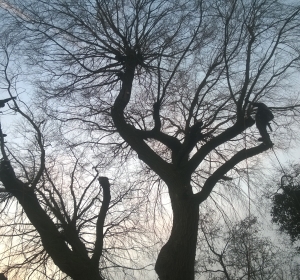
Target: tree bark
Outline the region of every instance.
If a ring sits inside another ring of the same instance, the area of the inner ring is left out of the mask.
[[[199,206],[193,199],[193,195],[188,198],[175,195],[171,198],[173,211],[173,226],[170,237],[166,244],[162,248],[158,256],[155,267],[156,272],[158,275],[160,280],[194,280],[194,268],[198,230],[199,210]]]

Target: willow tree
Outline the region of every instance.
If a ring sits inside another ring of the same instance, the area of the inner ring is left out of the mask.
[[[294,137],[293,126],[298,116],[298,105],[297,93],[292,84],[299,65],[299,6],[268,0],[197,1],[137,0],[33,1],[21,2],[14,0],[1,3],[27,35],[23,42],[25,62],[42,73],[37,79],[36,85],[47,114],[69,125],[76,124],[85,127],[87,133],[84,139],[72,138],[74,146],[84,141],[109,145],[115,156],[123,160],[133,157],[139,158],[143,167],[154,174],[151,178],[162,182],[168,192],[172,207],[173,223],[169,238],[158,254],[155,269],[160,279],[194,279],[194,267],[199,217],[199,207],[210,195],[217,184],[242,170],[244,160],[265,153],[273,145],[257,142],[259,135],[251,115],[252,110],[249,102],[263,102],[272,109],[277,123],[271,138],[276,147],[288,147],[290,137]],[[55,263],[64,270],[59,260]],[[37,229],[39,222],[32,222]]]

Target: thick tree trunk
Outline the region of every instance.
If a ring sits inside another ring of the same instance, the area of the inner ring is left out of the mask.
[[[194,265],[195,261],[197,237],[198,231],[199,209],[198,204],[193,201],[192,197],[188,199],[176,197],[172,199],[173,215],[173,226],[169,240],[162,248],[158,256],[155,268],[160,280],[194,280]]]
[[[75,240],[73,244],[74,248],[70,249],[70,246],[68,246],[65,239],[59,231],[54,223],[46,212],[41,206],[34,189],[29,187],[17,178],[9,161],[2,160],[0,164],[0,180],[4,185],[6,190],[12,194],[18,201],[21,205],[28,218],[39,234],[44,248],[54,262],[60,269],[63,272],[69,276],[74,280],[103,280],[103,278],[100,274],[99,269],[99,263],[91,260],[85,247],[81,242],[78,236],[73,235],[70,239]],[[70,234],[74,234],[73,230]]]
[[[39,233],[44,247],[47,252],[51,257],[53,261],[60,269],[74,280],[103,280],[99,272],[99,264],[91,261],[87,254],[80,251],[73,251],[68,248],[66,243],[62,236],[58,234],[57,230],[51,219],[49,217],[41,207],[33,191],[21,194],[20,192],[14,191],[14,195],[22,206],[27,216]]]

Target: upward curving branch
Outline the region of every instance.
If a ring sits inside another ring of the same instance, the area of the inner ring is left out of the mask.
[[[96,238],[93,255],[91,259],[95,266],[99,265],[100,258],[102,255],[103,248],[104,228],[104,223],[107,212],[109,208],[109,204],[111,199],[110,190],[110,185],[109,181],[107,177],[99,177],[99,182],[103,190],[103,199],[100,211],[98,217],[96,225]]]
[[[85,254],[78,254],[70,249],[54,223],[41,206],[33,189],[28,186],[16,177],[15,173],[9,161],[4,159],[0,164],[0,180],[3,184],[6,190],[12,194],[18,201],[21,205],[28,218],[39,234],[44,247],[47,252],[53,260],[56,265],[64,272],[69,275],[74,279],[84,279],[87,272],[88,274],[90,260],[86,252]],[[77,264],[85,264],[82,266]]]
[[[221,166],[208,178],[203,186],[202,190],[199,193],[195,194],[195,199],[198,204],[200,204],[207,199],[217,182],[229,171],[237,164],[248,158],[252,157],[261,153],[267,150],[273,146],[271,145],[260,144],[259,146],[247,149],[243,149],[238,152]]]

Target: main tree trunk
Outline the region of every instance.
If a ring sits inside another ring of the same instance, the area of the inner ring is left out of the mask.
[[[172,199],[173,217],[173,226],[169,240],[162,248],[158,256],[155,268],[160,280],[194,280],[194,267],[196,250],[199,214],[199,205],[193,201],[192,198],[180,198],[176,196]]]

